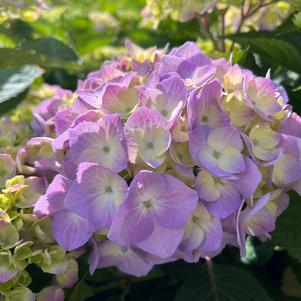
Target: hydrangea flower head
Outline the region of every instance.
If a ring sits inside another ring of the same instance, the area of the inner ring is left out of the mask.
[[[105,62],[98,71],[90,73],[86,80],[80,81],[75,93],[58,89],[53,97],[46,100],[35,109],[33,125],[36,135],[11,153],[1,148],[0,161],[0,205],[0,242],[4,247],[0,252],[0,282],[6,282],[15,277],[30,261],[37,264],[45,271],[57,275],[52,285],[37,295],[46,300],[61,300],[65,297],[62,288],[72,285],[77,278],[77,264],[71,259],[82,254],[90,246],[89,266],[92,274],[96,269],[115,266],[122,272],[138,276],[146,275],[154,265],[181,259],[190,262],[217,255],[229,244],[240,247],[241,255],[245,254],[247,236],[255,236],[263,240],[268,239],[278,217],[289,204],[287,191],[292,189],[301,194],[301,118],[291,111],[285,89],[266,77],[259,77],[237,65],[232,65],[224,59],[212,60],[203,53],[195,43],[189,42],[170,51],[153,48],[145,50],[127,41],[127,56],[111,62]],[[29,223],[40,245],[19,245],[20,236],[19,229],[26,232]],[[19,259],[25,248],[30,259]],[[10,216],[12,211],[27,213]],[[11,264],[13,255],[18,265]],[[13,141],[5,141],[5,145],[13,145]]]

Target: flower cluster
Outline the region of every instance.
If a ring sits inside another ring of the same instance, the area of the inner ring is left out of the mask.
[[[190,262],[219,254],[227,244],[238,246],[244,257],[246,236],[256,236],[263,240],[268,239],[275,226],[276,219],[288,205],[287,191],[292,189],[301,194],[301,128],[300,117],[292,111],[285,90],[268,77],[257,77],[253,73],[223,59],[213,60],[203,54],[195,43],[189,42],[166,53],[166,49],[151,48],[144,50],[127,41],[128,54],[118,60],[105,62],[98,71],[90,73],[85,81],[79,81],[75,94],[62,90],[57,91],[56,96],[44,101],[33,110],[34,119],[32,125],[37,135],[19,148],[15,157],[2,153],[1,185],[16,174],[21,175],[7,182],[3,195],[14,194],[17,199],[14,203],[17,218],[28,210],[32,219],[49,223],[52,234],[41,236],[47,240],[51,235],[59,246],[49,246],[59,252],[68,251],[60,259],[73,258],[85,245],[90,247],[89,261],[90,272],[94,273],[95,269],[115,266],[123,272],[137,276],[145,275],[156,265],[180,259]],[[1,203],[3,226],[8,227],[17,226],[6,215],[10,209]],[[17,249],[22,242],[16,234],[14,241],[9,243]],[[16,190],[29,187],[19,195]]]
[[[30,93],[25,101],[10,115],[0,119],[0,224],[0,295],[4,296],[4,300],[22,300],[26,301],[39,300],[64,300],[63,288],[74,286],[77,281],[78,266],[75,259],[81,254],[81,250],[69,253],[57,244],[52,235],[50,217],[39,217],[33,214],[33,207],[40,197],[44,195],[48,184],[46,178],[35,171],[34,163],[40,150],[34,140],[27,141],[33,137],[33,131],[30,127],[31,111],[40,100],[50,96],[53,102],[56,98],[61,103],[65,93],[71,93],[58,87],[43,85],[40,89]],[[33,280],[27,268],[33,264],[39,267],[42,272],[54,276],[53,285],[44,289],[36,295],[28,288]],[[32,125],[39,132],[39,122],[35,119]],[[46,155],[42,151],[39,156]],[[28,144],[25,149],[22,144]],[[25,157],[27,164],[23,164]]]
[[[157,28],[160,22],[169,17],[180,22],[186,22],[198,17],[216,10],[224,13],[226,29],[231,32],[235,32],[239,26],[244,31],[248,31],[250,26],[263,30],[272,30],[276,27],[294,11],[300,9],[300,4],[295,3],[292,1],[284,1],[270,2],[265,0],[260,2],[256,1],[222,0],[206,0],[202,1],[192,0],[187,1],[183,0],[147,0],[147,4],[141,13],[144,19],[145,24]],[[241,24],[241,14],[244,13],[246,19],[248,19],[246,23]]]

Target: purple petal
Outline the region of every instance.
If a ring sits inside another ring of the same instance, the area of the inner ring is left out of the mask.
[[[78,163],[87,162],[98,163],[117,172],[119,172],[126,168],[127,164],[127,156],[126,145],[121,122],[120,116],[116,114],[106,115],[98,122],[82,122],[69,131],[70,141],[70,151]]]
[[[214,215],[220,218],[224,218],[228,216],[237,210],[241,205],[243,201],[243,200],[239,192],[230,184],[226,184],[221,186],[221,195],[219,199],[215,201],[211,202],[204,202],[204,204],[209,212]]]
[[[52,215],[57,212],[65,209],[64,200],[72,183],[72,181],[61,175],[57,175],[52,182],[48,187],[45,195],[41,196],[35,205],[34,210],[34,214],[40,217],[46,215]]]
[[[96,229],[94,225],[88,220],[68,210],[64,210],[57,212],[53,215],[52,222],[52,231],[55,239],[61,247],[69,251],[73,250],[85,244],[89,240],[93,233]]]
[[[250,159],[246,158],[244,158],[246,167],[245,171],[240,174],[237,175],[238,179],[234,181],[233,180],[233,184],[239,191],[244,198],[248,198],[254,193],[262,178],[262,176],[258,168],[254,162]]]
[[[213,81],[202,88],[201,92],[194,91],[190,96],[188,100],[187,110],[188,116],[189,128],[192,129],[199,125],[207,125],[213,128],[221,127],[230,125],[230,120],[228,116],[222,109],[220,105],[221,93],[221,84],[217,81]]]
[[[133,249],[134,248],[120,246],[108,240],[101,243],[100,250],[100,258],[98,267],[101,268],[115,266],[123,272],[134,276],[139,277],[146,275],[151,269],[153,265],[147,258],[146,254],[142,251]]]
[[[136,244],[137,247],[141,249],[150,254],[157,256],[161,258],[166,258],[170,257],[174,254],[180,243],[182,239],[184,233],[184,229],[175,229],[165,228],[156,223],[154,229],[150,236],[144,240]]]
[[[110,227],[117,207],[122,203],[127,196],[128,189],[127,184],[122,178],[110,170],[100,165],[91,163],[83,163],[79,165],[77,179],[72,185],[65,199],[64,203],[66,207],[81,216],[90,220],[99,228],[103,227],[108,228]]]

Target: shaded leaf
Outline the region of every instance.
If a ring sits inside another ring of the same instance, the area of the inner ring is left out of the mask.
[[[228,36],[228,38],[238,43],[244,47],[249,47],[249,51],[261,55],[270,61],[299,73],[301,73],[301,53],[300,49],[301,33],[297,31],[282,34],[271,32],[251,32],[232,35]]]
[[[301,201],[299,196],[295,193],[290,193],[290,204],[287,210],[278,218],[277,222],[276,229],[273,234],[273,237],[276,243],[287,250],[290,255],[296,258],[301,262]]]
[[[62,67],[70,69],[78,68],[79,58],[74,50],[67,45],[60,41],[56,39],[52,38],[42,38],[34,40],[27,40],[18,48],[0,48],[0,57],[6,58],[0,61],[0,68],[4,68],[20,66],[25,65],[38,65],[44,68],[55,67],[61,68]]]
[[[50,59],[63,61],[67,61],[71,62],[73,61],[77,61],[79,58],[74,50],[64,43],[54,38],[50,37],[44,37],[39,39],[26,41],[26,42],[22,44],[21,48],[24,50],[29,51],[34,51],[37,53],[41,54]]]
[[[244,270],[235,267],[224,265],[212,265],[212,272],[209,277],[208,271],[204,265],[200,271],[199,276],[192,279],[184,283],[180,288],[176,296],[175,301],[200,301],[204,300],[209,301],[231,301],[235,300],[254,301],[272,301],[260,284],[253,276]]]
[[[94,295],[92,288],[85,283],[84,279],[82,279],[74,288],[71,295],[69,299],[69,301],[84,301],[88,298]]]

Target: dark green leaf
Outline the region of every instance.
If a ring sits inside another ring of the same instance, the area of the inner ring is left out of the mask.
[[[0,57],[6,58],[0,61],[0,68],[4,68],[20,66],[25,65],[38,65],[45,68],[52,67],[64,67],[70,69],[77,67],[79,62],[79,58],[74,50],[62,42],[53,38],[40,38],[42,39],[31,40],[27,40],[23,43],[21,47],[17,48],[0,48]]]
[[[24,50],[29,51],[34,51],[50,59],[61,61],[65,61],[70,62],[77,61],[79,58],[74,50],[68,46],[64,43],[54,38],[50,37],[44,37],[46,38],[42,38],[34,40],[26,41],[26,42],[22,44],[21,48]]]
[[[273,237],[276,243],[287,250],[290,255],[296,258],[301,262],[301,201],[299,196],[295,193],[290,193],[290,204],[287,210],[278,218],[277,222],[276,229],[273,234]]]
[[[272,301],[260,284],[253,276],[244,270],[235,267],[224,265],[213,265],[210,275],[204,265],[200,271],[199,276],[192,279],[184,283],[180,288],[176,296],[175,301],[200,301],[204,300],[209,301],[241,301],[239,300],[248,301]]]
[[[33,28],[27,23],[21,20],[17,19],[16,20],[12,20],[9,22],[9,26],[7,32],[8,34],[12,35],[18,39],[21,40],[27,39],[31,39],[34,32]]]
[[[301,33],[297,31],[283,34],[280,34],[276,32],[251,32],[238,34],[234,35],[230,35],[228,38],[238,43],[244,47],[249,47],[249,51],[261,55],[266,58],[270,61],[276,64],[283,66],[296,72],[301,73],[301,53],[300,49],[301,37]]]
[[[22,92],[16,96],[12,98],[7,101],[0,103],[0,116],[4,115],[5,114],[16,107],[16,106],[26,98],[28,91],[28,89],[26,89],[26,90]]]
[[[70,295],[69,301],[84,301],[88,298],[94,295],[94,293],[91,287],[89,287],[85,282],[83,278],[75,287],[72,292],[71,297]]]
[[[25,66],[20,68],[16,68],[4,69],[0,70],[0,103],[4,102],[16,96],[28,88],[32,83],[40,74],[37,68],[32,66]]]
[[[197,277],[201,269],[202,269],[203,263],[199,262],[195,264],[188,263],[183,261],[178,261],[170,263],[164,265],[163,268],[169,276],[177,280],[185,281],[186,280]]]

